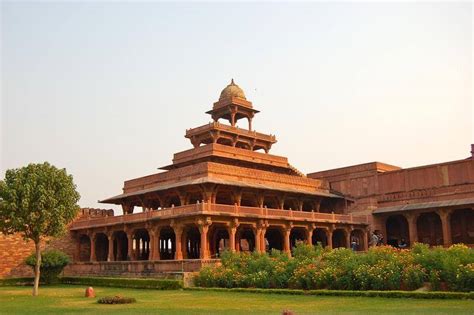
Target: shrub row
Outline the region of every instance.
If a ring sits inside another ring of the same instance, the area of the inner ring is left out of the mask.
[[[24,277],[26,278],[8,278],[0,279],[0,286],[29,286],[33,284],[34,280],[34,278],[28,278]]]
[[[462,245],[453,245],[448,250],[440,247],[432,249],[423,244],[415,244],[412,250],[402,250],[387,246],[376,247],[372,248],[366,253],[357,254],[348,249],[342,248],[333,250],[324,249],[320,246],[312,246],[300,243],[293,249],[293,259],[278,251],[273,251],[270,255],[255,253],[222,253],[222,265],[203,268],[195,279],[195,284],[202,287],[247,288],[268,288],[316,290],[322,289],[337,290],[412,290],[420,288],[426,282],[430,282],[432,290],[467,291],[474,291],[474,250]]]
[[[107,297],[99,298],[97,302],[100,304],[126,304],[135,303],[137,299],[133,298],[126,297],[120,296],[114,296],[110,297],[111,296]]]
[[[429,292],[407,291],[367,291],[345,290],[311,290],[289,289],[271,289],[249,288],[213,288],[191,287],[184,290],[201,291],[228,292],[259,293],[268,294],[302,295],[327,296],[341,296],[364,297],[375,297],[398,298],[434,299],[474,299],[474,292],[467,293],[463,292]]]
[[[96,286],[116,287],[123,288],[155,289],[162,290],[177,290],[183,288],[183,282],[180,280],[158,279],[122,278],[97,277],[61,277],[61,283],[66,284]]]

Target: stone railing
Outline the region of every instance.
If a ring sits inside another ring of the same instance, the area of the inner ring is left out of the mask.
[[[219,123],[220,122],[211,122],[207,124],[199,127],[186,130],[186,137],[191,137],[194,135],[200,134],[207,131],[213,130],[226,131],[235,134],[248,137],[271,142],[276,142],[276,137],[273,135],[264,134],[258,132],[231,126]]]
[[[127,224],[143,222],[156,219],[171,219],[171,218],[202,214],[207,215],[228,215],[238,217],[250,217],[268,219],[278,219],[302,221],[355,224],[368,224],[368,215],[363,215],[341,214],[300,211],[253,207],[205,203],[196,203],[196,204],[180,206],[138,213],[116,216],[93,218],[77,221],[72,224],[70,230],[79,230],[89,228],[122,224]]]

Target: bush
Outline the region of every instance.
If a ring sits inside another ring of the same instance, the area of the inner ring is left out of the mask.
[[[123,297],[118,295],[116,296],[110,297],[106,297],[100,298],[97,302],[100,304],[126,304],[135,303],[137,299],[133,298]]]
[[[429,281],[433,290],[446,289],[457,291],[474,291],[474,250],[462,245],[453,245],[448,249],[440,248],[431,248],[423,244],[415,244],[412,250],[398,249],[388,246],[373,247],[366,253],[355,253],[349,249],[341,248],[332,250],[324,249],[320,246],[312,246],[300,243],[293,250],[293,258],[289,258],[287,254],[275,251],[269,254],[227,253],[222,254],[222,265],[203,268],[195,279],[195,284],[202,287],[245,288],[269,288],[314,290],[315,289],[344,290],[414,290],[420,288],[424,282]]]
[[[40,281],[46,284],[51,284],[59,282],[58,277],[64,268],[70,261],[69,257],[64,253],[58,250],[49,250],[41,253],[40,277]],[[34,269],[36,264],[36,255],[32,254],[26,258],[25,263],[30,266]]]
[[[183,283],[181,280],[161,279],[154,279],[146,278],[148,279],[125,278],[96,277],[95,277],[61,277],[61,283],[66,284],[80,285],[89,286],[104,286],[108,287],[129,288],[149,289],[168,290],[177,290],[183,288]]]

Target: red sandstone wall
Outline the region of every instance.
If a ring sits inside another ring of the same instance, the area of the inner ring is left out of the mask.
[[[33,241],[25,241],[20,234],[6,235],[0,233],[0,278],[11,277],[25,277],[34,276],[31,268],[24,264],[24,259],[34,252],[35,248]],[[73,239],[68,234],[60,238],[47,241],[42,243],[42,249],[57,249],[62,251],[69,255],[72,259],[74,254],[75,246]]]

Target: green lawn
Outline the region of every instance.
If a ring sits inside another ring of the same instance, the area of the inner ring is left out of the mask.
[[[298,314],[391,314],[474,314],[474,300],[440,300],[346,297],[310,296],[242,293],[198,291],[167,291],[95,287],[97,297],[119,294],[136,298],[138,303],[126,305],[103,305],[96,303],[96,299],[83,298],[85,287],[61,285],[57,286],[40,288],[40,297],[32,298],[30,287],[0,287],[0,314],[49,314],[56,313],[111,314],[249,314],[257,313],[266,314],[281,314],[281,310],[288,309]]]

